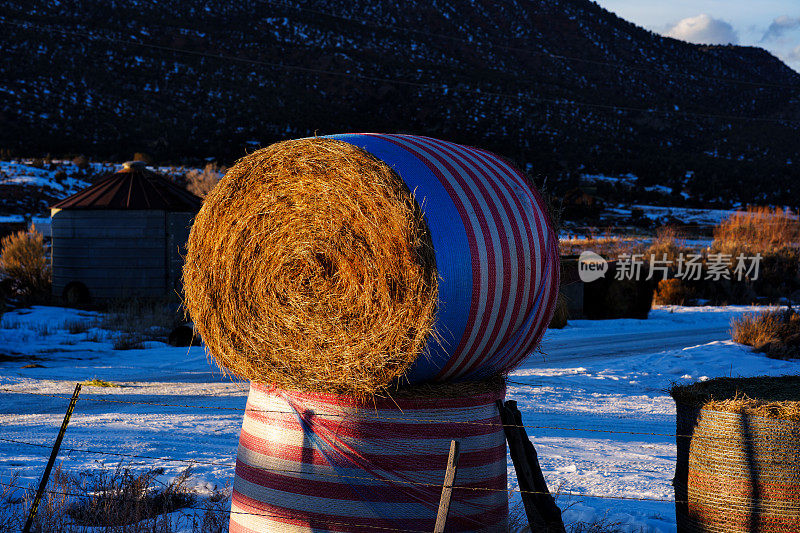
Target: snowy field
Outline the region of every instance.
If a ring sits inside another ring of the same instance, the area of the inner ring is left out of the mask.
[[[772,360],[729,341],[728,327],[732,317],[754,307],[663,307],[653,310],[648,320],[573,321],[564,330],[548,330],[540,355],[535,355],[509,376],[508,399],[517,400],[546,477],[567,522],[603,520],[625,531],[666,532],[675,531],[672,479],[675,460],[675,408],[666,390],[673,383],[723,376],[798,374],[800,363]],[[92,327],[80,333],[68,333],[76,322],[95,323],[95,313],[50,307],[37,307],[5,314],[0,325],[0,482],[8,482],[15,471],[21,474],[17,484],[34,485],[41,474],[75,383],[96,378],[119,384],[121,388],[84,387],[61,449],[63,468],[71,472],[113,468],[120,462],[136,468],[163,467],[165,482],[191,464],[193,485],[201,495],[232,484],[238,435],[246,399],[246,384],[232,383],[209,365],[201,348],[175,348],[159,343],[149,343],[146,349],[113,351],[113,333]],[[509,489],[518,488],[509,458]],[[512,493],[512,507],[519,501],[519,493]]]

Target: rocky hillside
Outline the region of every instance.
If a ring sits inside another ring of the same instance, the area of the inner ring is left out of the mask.
[[[763,49],[697,46],[656,35],[623,20],[587,0],[365,1],[204,1],[124,2],[116,0],[61,0],[44,4],[7,0],[0,7],[0,150],[9,155],[80,154],[124,159],[141,150],[163,162],[215,156],[228,162],[253,148],[282,138],[350,131],[395,131],[427,134],[495,149],[543,177],[557,190],[571,188],[580,173],[635,173],[642,183],[669,186],[677,199],[687,192],[699,202],[760,201],[795,203],[800,194],[796,141],[800,128],[800,76]]]

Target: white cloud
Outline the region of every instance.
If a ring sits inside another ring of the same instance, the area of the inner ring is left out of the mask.
[[[780,38],[788,31],[800,28],[800,17],[795,18],[784,15],[774,19],[762,37],[761,41]]]
[[[695,17],[684,18],[671,27],[664,35],[689,42],[700,44],[737,44],[739,41],[738,34],[729,23],[719,19],[716,19],[707,14],[702,14]]]

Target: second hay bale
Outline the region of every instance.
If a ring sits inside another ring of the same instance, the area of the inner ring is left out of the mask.
[[[671,391],[677,405],[677,462],[675,480],[676,517],[679,532],[712,532],[716,533],[800,531],[800,376],[750,378],[720,378],[687,386],[676,386]]]

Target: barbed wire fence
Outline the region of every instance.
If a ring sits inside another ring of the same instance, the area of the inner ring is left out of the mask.
[[[564,425],[518,424],[506,424],[482,421],[463,421],[435,418],[424,422],[463,425],[476,425],[571,432],[581,432],[596,434],[666,437],[672,439],[684,437],[717,440],[732,439],[725,435],[691,436],[673,432],[637,431],[606,427],[579,427]],[[75,454],[96,455],[122,461],[127,459],[141,461],[145,464],[164,463],[180,463],[189,467],[201,465],[235,469],[235,463],[230,461],[130,453],[114,450],[68,445],[59,447],[61,452],[66,452],[71,457]],[[182,409],[244,413],[246,411],[268,414],[292,414],[292,411],[276,409],[267,410],[229,406],[218,406],[183,403],[145,401],[95,397],[89,395],[81,397],[82,402],[89,402]],[[688,502],[671,498],[625,494],[596,493],[560,487],[554,493],[556,497],[587,498],[603,500],[648,502],[674,504],[684,504]],[[260,467],[267,471],[280,474],[309,476],[321,478],[337,478],[352,481],[374,481],[373,477],[348,475],[335,472],[309,472],[284,468]],[[278,514],[258,512],[247,512],[203,505],[190,504],[182,506],[182,509],[230,514],[247,514],[271,518],[284,519],[289,517]],[[40,392],[27,389],[0,387],[0,393],[29,395],[70,401],[70,395],[66,393]],[[463,486],[456,483],[451,488],[460,490],[507,492],[510,498],[513,494],[544,495],[549,493],[511,488],[501,489],[485,487]],[[52,449],[54,445],[42,438],[39,442],[6,436],[0,436],[0,442],[37,449]],[[380,420],[397,422],[421,420],[397,416],[383,416],[377,412],[373,413],[366,412],[358,415],[370,421]],[[428,488],[443,487],[443,483],[433,483],[396,479],[384,479],[386,483],[423,486]],[[58,490],[48,486],[43,492],[52,496],[87,497],[86,493]],[[8,483],[0,479],[1,488],[31,491],[33,487],[13,482]],[[375,526],[366,524],[358,528],[391,531],[410,532],[419,530]],[[335,413],[315,412],[315,416],[325,418],[352,418],[345,414]],[[110,494],[108,498],[127,501],[139,501]],[[514,385],[528,385],[532,384],[509,381]],[[636,473],[642,469],[632,469],[629,473]],[[357,526],[354,521],[348,526]]]

